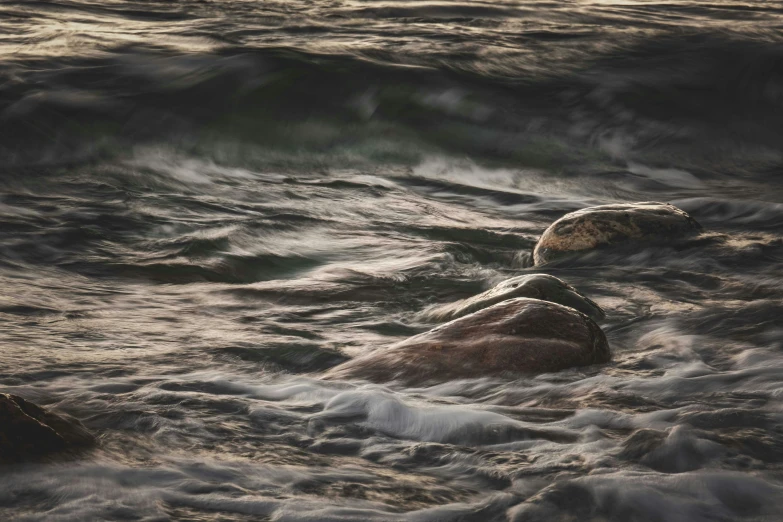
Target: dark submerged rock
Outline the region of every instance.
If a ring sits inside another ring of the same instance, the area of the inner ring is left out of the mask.
[[[0,463],[10,463],[36,460],[45,456],[73,449],[88,447],[95,443],[95,439],[76,419],[52,413],[18,396],[9,394],[0,394]]]
[[[594,302],[566,283],[558,278],[547,274],[529,274],[509,279],[478,295],[453,303],[434,307],[422,313],[423,320],[434,322],[439,322],[452,320],[475,312],[506,300],[521,297],[533,298],[556,303],[576,309],[596,321],[605,318],[603,310]]]
[[[636,241],[657,242],[685,237],[701,230],[701,226],[684,211],[670,204],[654,202],[607,205],[586,208],[565,215],[553,223],[542,235],[534,249],[533,256],[535,265],[541,265],[567,254]]]
[[[554,372],[573,367],[604,363],[610,361],[610,351],[605,335],[597,324],[584,314],[566,306],[531,298],[517,298],[507,300],[437,327],[432,330],[415,336],[384,350],[379,350],[352,360],[334,368],[326,376],[334,378],[361,378],[379,382],[399,380],[410,383],[491,376],[530,374]]]

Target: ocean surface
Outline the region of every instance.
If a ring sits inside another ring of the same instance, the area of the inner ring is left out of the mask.
[[[0,519],[5,521],[718,522],[783,520],[783,4],[765,0],[362,1],[358,0],[2,0],[0,8],[0,390],[79,418],[100,440],[99,448],[74,458],[0,469]],[[476,294],[510,277],[536,271],[559,276],[601,305],[614,360],[604,365],[512,380],[481,377],[419,387],[322,379],[326,369],[429,329],[425,310]],[[532,269],[531,249],[544,228],[567,212],[591,205],[651,200],[673,203],[702,223],[705,234],[689,243],[580,257]]]

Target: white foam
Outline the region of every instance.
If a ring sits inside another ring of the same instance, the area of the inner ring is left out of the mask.
[[[481,444],[483,440],[490,441],[502,430],[517,430],[517,438],[536,438],[537,430],[535,426],[515,420],[497,413],[460,406],[432,406],[403,400],[400,396],[381,388],[366,387],[340,393],[329,401],[322,412],[312,418],[331,419],[361,419],[362,424],[387,435],[398,438],[421,441],[436,442],[450,442],[460,444]]]

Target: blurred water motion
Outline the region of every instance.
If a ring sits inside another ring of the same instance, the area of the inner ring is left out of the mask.
[[[12,520],[540,521],[775,521],[783,507],[783,322],[783,184],[781,178],[783,131],[783,8],[767,1],[573,2],[166,1],[57,1],[0,3],[0,333],[0,389],[76,416],[101,438],[100,449],[78,460],[7,468],[0,475],[0,505]],[[692,214],[706,229],[698,242],[556,262],[542,270],[568,281],[606,310],[605,329],[615,356],[611,365],[511,380],[478,378],[416,388],[321,379],[325,369],[430,328],[420,312],[480,293],[505,279],[532,272],[530,252],[541,231],[564,213],[590,205],[647,200],[670,202]]]

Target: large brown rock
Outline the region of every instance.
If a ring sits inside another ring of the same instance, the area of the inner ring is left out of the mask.
[[[535,265],[541,265],[567,254],[636,241],[651,242],[659,242],[684,237],[700,230],[701,226],[684,211],[669,204],[654,202],[643,202],[590,207],[567,214],[553,223],[542,235],[534,249],[533,255]]]
[[[335,367],[326,376],[333,378],[360,378],[380,382],[400,380],[410,384],[462,378],[545,373],[559,371],[567,368],[609,362],[610,352],[606,338],[599,326],[587,316],[571,308],[537,299],[517,298],[507,300],[437,327],[432,330],[408,339],[385,350],[378,350]]]
[[[96,440],[77,420],[52,413],[18,396],[9,394],[0,394],[0,463],[7,463],[34,460],[51,454],[93,445]]]
[[[455,319],[483,309],[506,300],[521,297],[533,298],[556,303],[573,308],[587,315],[594,320],[602,320],[605,316],[603,310],[594,302],[566,283],[558,278],[547,274],[528,274],[509,279],[478,295],[456,302],[432,307],[421,314],[422,319],[432,322],[441,322]]]

